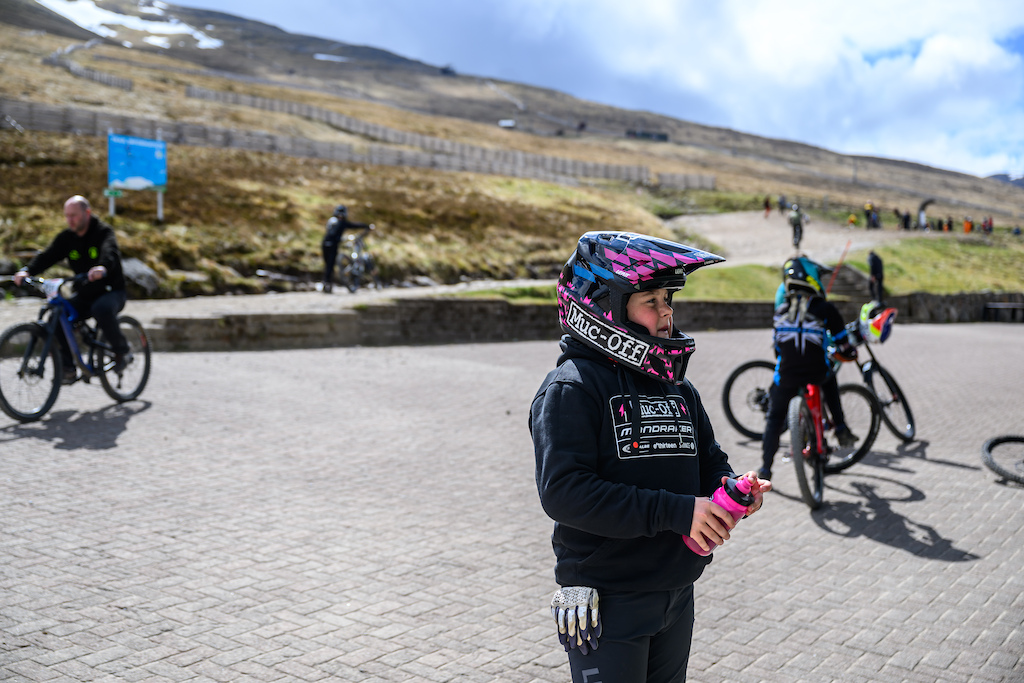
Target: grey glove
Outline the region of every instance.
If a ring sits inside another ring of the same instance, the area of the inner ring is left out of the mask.
[[[567,652],[577,646],[585,656],[589,651],[598,649],[598,640],[603,630],[599,610],[599,596],[596,589],[582,586],[562,587],[554,593],[551,603],[552,615],[556,620],[560,642]]]

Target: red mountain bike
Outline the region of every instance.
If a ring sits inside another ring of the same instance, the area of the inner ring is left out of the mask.
[[[859,460],[867,453],[877,437],[881,421],[879,404],[873,394],[862,386],[849,384],[839,386],[841,402],[848,426],[855,423],[861,425],[851,429],[859,436],[859,443],[846,447],[840,445],[834,433],[834,423],[823,404],[821,386],[810,384],[789,402],[787,420],[791,440],[791,456],[796,469],[796,476],[803,500],[812,510],[822,507],[825,474],[841,471]],[[868,427],[864,430],[865,418]],[[849,400],[856,395],[857,400]]]

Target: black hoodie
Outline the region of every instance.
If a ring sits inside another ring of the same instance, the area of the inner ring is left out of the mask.
[[[627,369],[567,335],[556,368],[546,378],[532,403],[530,427],[535,446],[537,486],[544,511],[555,521],[552,541],[556,557],[555,578],[560,586],[582,585],[611,590],[648,591],[686,587],[697,579],[711,559],[689,551],[680,537],[690,531],[696,496],[710,496],[720,484],[722,475],[735,476],[724,452],[720,449],[698,394],[688,380],[680,386],[669,385]],[[638,402],[641,408],[638,420],[641,439],[633,440],[634,416],[631,406]]]
[[[59,233],[47,248],[32,259],[25,269],[31,275],[37,275],[63,259],[67,259],[67,264],[76,275],[87,273],[92,267],[102,265],[107,269],[107,276],[96,281],[83,283],[78,290],[79,300],[90,302],[109,291],[126,289],[122,268],[120,254],[113,228],[95,216],[90,216],[89,225],[84,235],[80,237],[70,229],[66,229]]]

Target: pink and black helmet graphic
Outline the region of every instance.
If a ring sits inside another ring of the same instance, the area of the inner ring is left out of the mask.
[[[652,289],[665,288],[672,292],[682,288],[689,273],[703,266],[724,261],[722,257],[672,241],[629,232],[595,232],[587,232],[580,238],[575,252],[563,268],[557,287],[560,324],[568,334],[630,368],[671,384],[682,384],[689,357],[696,348],[693,339],[674,328],[670,339],[652,336],[642,326],[629,322],[626,315],[626,304],[631,294]]]

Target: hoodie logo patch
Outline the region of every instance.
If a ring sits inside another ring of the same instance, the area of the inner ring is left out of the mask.
[[[681,396],[640,396],[640,435],[638,439],[633,438],[631,399],[630,395],[614,395],[609,401],[619,459],[671,456],[696,456],[696,446],[693,425],[686,405]],[[634,449],[634,441],[639,445]]]

